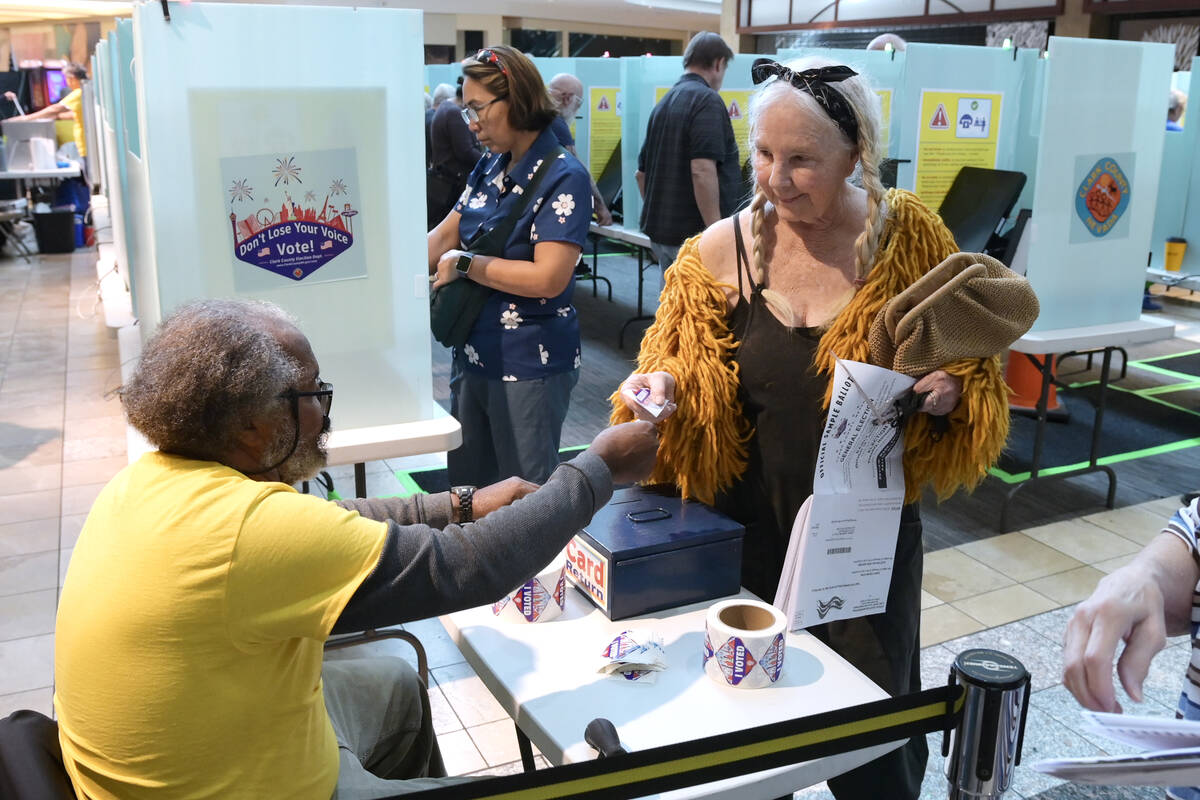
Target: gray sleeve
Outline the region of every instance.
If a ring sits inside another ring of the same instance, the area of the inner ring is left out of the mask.
[[[435,528],[446,527],[452,520],[452,507],[449,492],[444,492],[431,495],[419,494],[404,498],[361,498],[341,499],[334,502],[341,507],[352,511],[356,511],[363,517],[378,521],[393,521],[401,525],[408,525],[422,523]]]
[[[612,477],[605,462],[587,451],[559,466],[543,487],[510,505],[492,512],[480,521],[463,525],[446,525],[440,530],[422,523],[402,525],[391,519],[382,555],[373,572],[360,585],[332,629],[335,634],[388,626],[492,602],[533,576],[552,559],[612,496]]]

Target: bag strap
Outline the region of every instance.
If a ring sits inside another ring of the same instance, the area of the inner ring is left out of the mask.
[[[486,255],[499,255],[499,253],[484,253],[474,249],[487,237],[496,242],[496,247],[502,249],[507,242],[520,219],[534,198],[540,185],[552,162],[567,151],[560,145],[556,145],[547,154],[529,182],[524,188],[520,199],[514,208],[503,221],[490,231],[483,233],[470,243],[465,243],[464,249]]]

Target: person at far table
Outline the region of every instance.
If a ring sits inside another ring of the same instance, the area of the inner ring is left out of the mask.
[[[359,800],[436,787],[444,774],[425,688],[408,662],[390,657],[323,662],[323,646],[330,635],[380,628],[492,602],[538,573],[610,497],[613,483],[642,480],[653,466],[657,434],[650,423],[612,427],[600,433],[587,451],[557,468],[541,488],[514,477],[477,490],[402,498],[330,501],[296,492],[290,484],[311,478],[325,465],[333,393],[303,332],[278,306],[238,300],[206,300],[178,309],[155,332],[120,397],[129,423],[157,447],[121,471],[98,494],[73,552],[59,602],[54,646],[56,711],[64,764],[79,797],[161,800],[180,798]]]
[[[69,119],[73,121],[73,136],[82,164],[86,163],[87,148],[82,108],[82,81],[87,78],[86,68],[78,64],[72,62],[63,71],[69,92],[59,100],[41,109],[24,115],[11,117],[8,121],[29,121],[51,119]],[[16,101],[16,94],[10,91],[4,93],[5,98],[11,101]],[[86,168],[82,172],[86,176]]]

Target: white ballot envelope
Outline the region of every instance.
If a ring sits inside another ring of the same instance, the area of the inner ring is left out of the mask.
[[[1083,711],[1083,729],[1131,746],[1154,749],[1137,754],[1043,760],[1032,765],[1035,770],[1078,783],[1098,785],[1175,786],[1200,786],[1200,722],[1164,718]]]
[[[813,495],[805,502],[795,520],[774,605],[786,614],[791,630],[885,611],[905,491],[902,458],[904,450],[903,432],[893,403],[912,389],[915,379],[879,366],[837,360],[832,399],[817,458]]]

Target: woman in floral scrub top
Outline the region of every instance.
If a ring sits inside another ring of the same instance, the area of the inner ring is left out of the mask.
[[[580,332],[572,301],[574,268],[586,239],[592,210],[589,174],[579,161],[561,150],[549,126],[556,114],[536,67],[519,51],[502,45],[481,51],[464,65],[463,115],[487,152],[473,169],[458,204],[428,236],[430,270],[435,288],[463,278],[461,257],[469,250],[462,245],[498,226],[521,204],[537,170],[545,166],[540,182],[504,245],[501,256],[474,255],[464,277],[494,290],[478,317],[464,347],[454,349],[451,388],[452,414],[462,423],[463,445],[447,457],[451,485],[485,485],[512,475],[542,483],[558,464],[559,437],[580,363]]]

